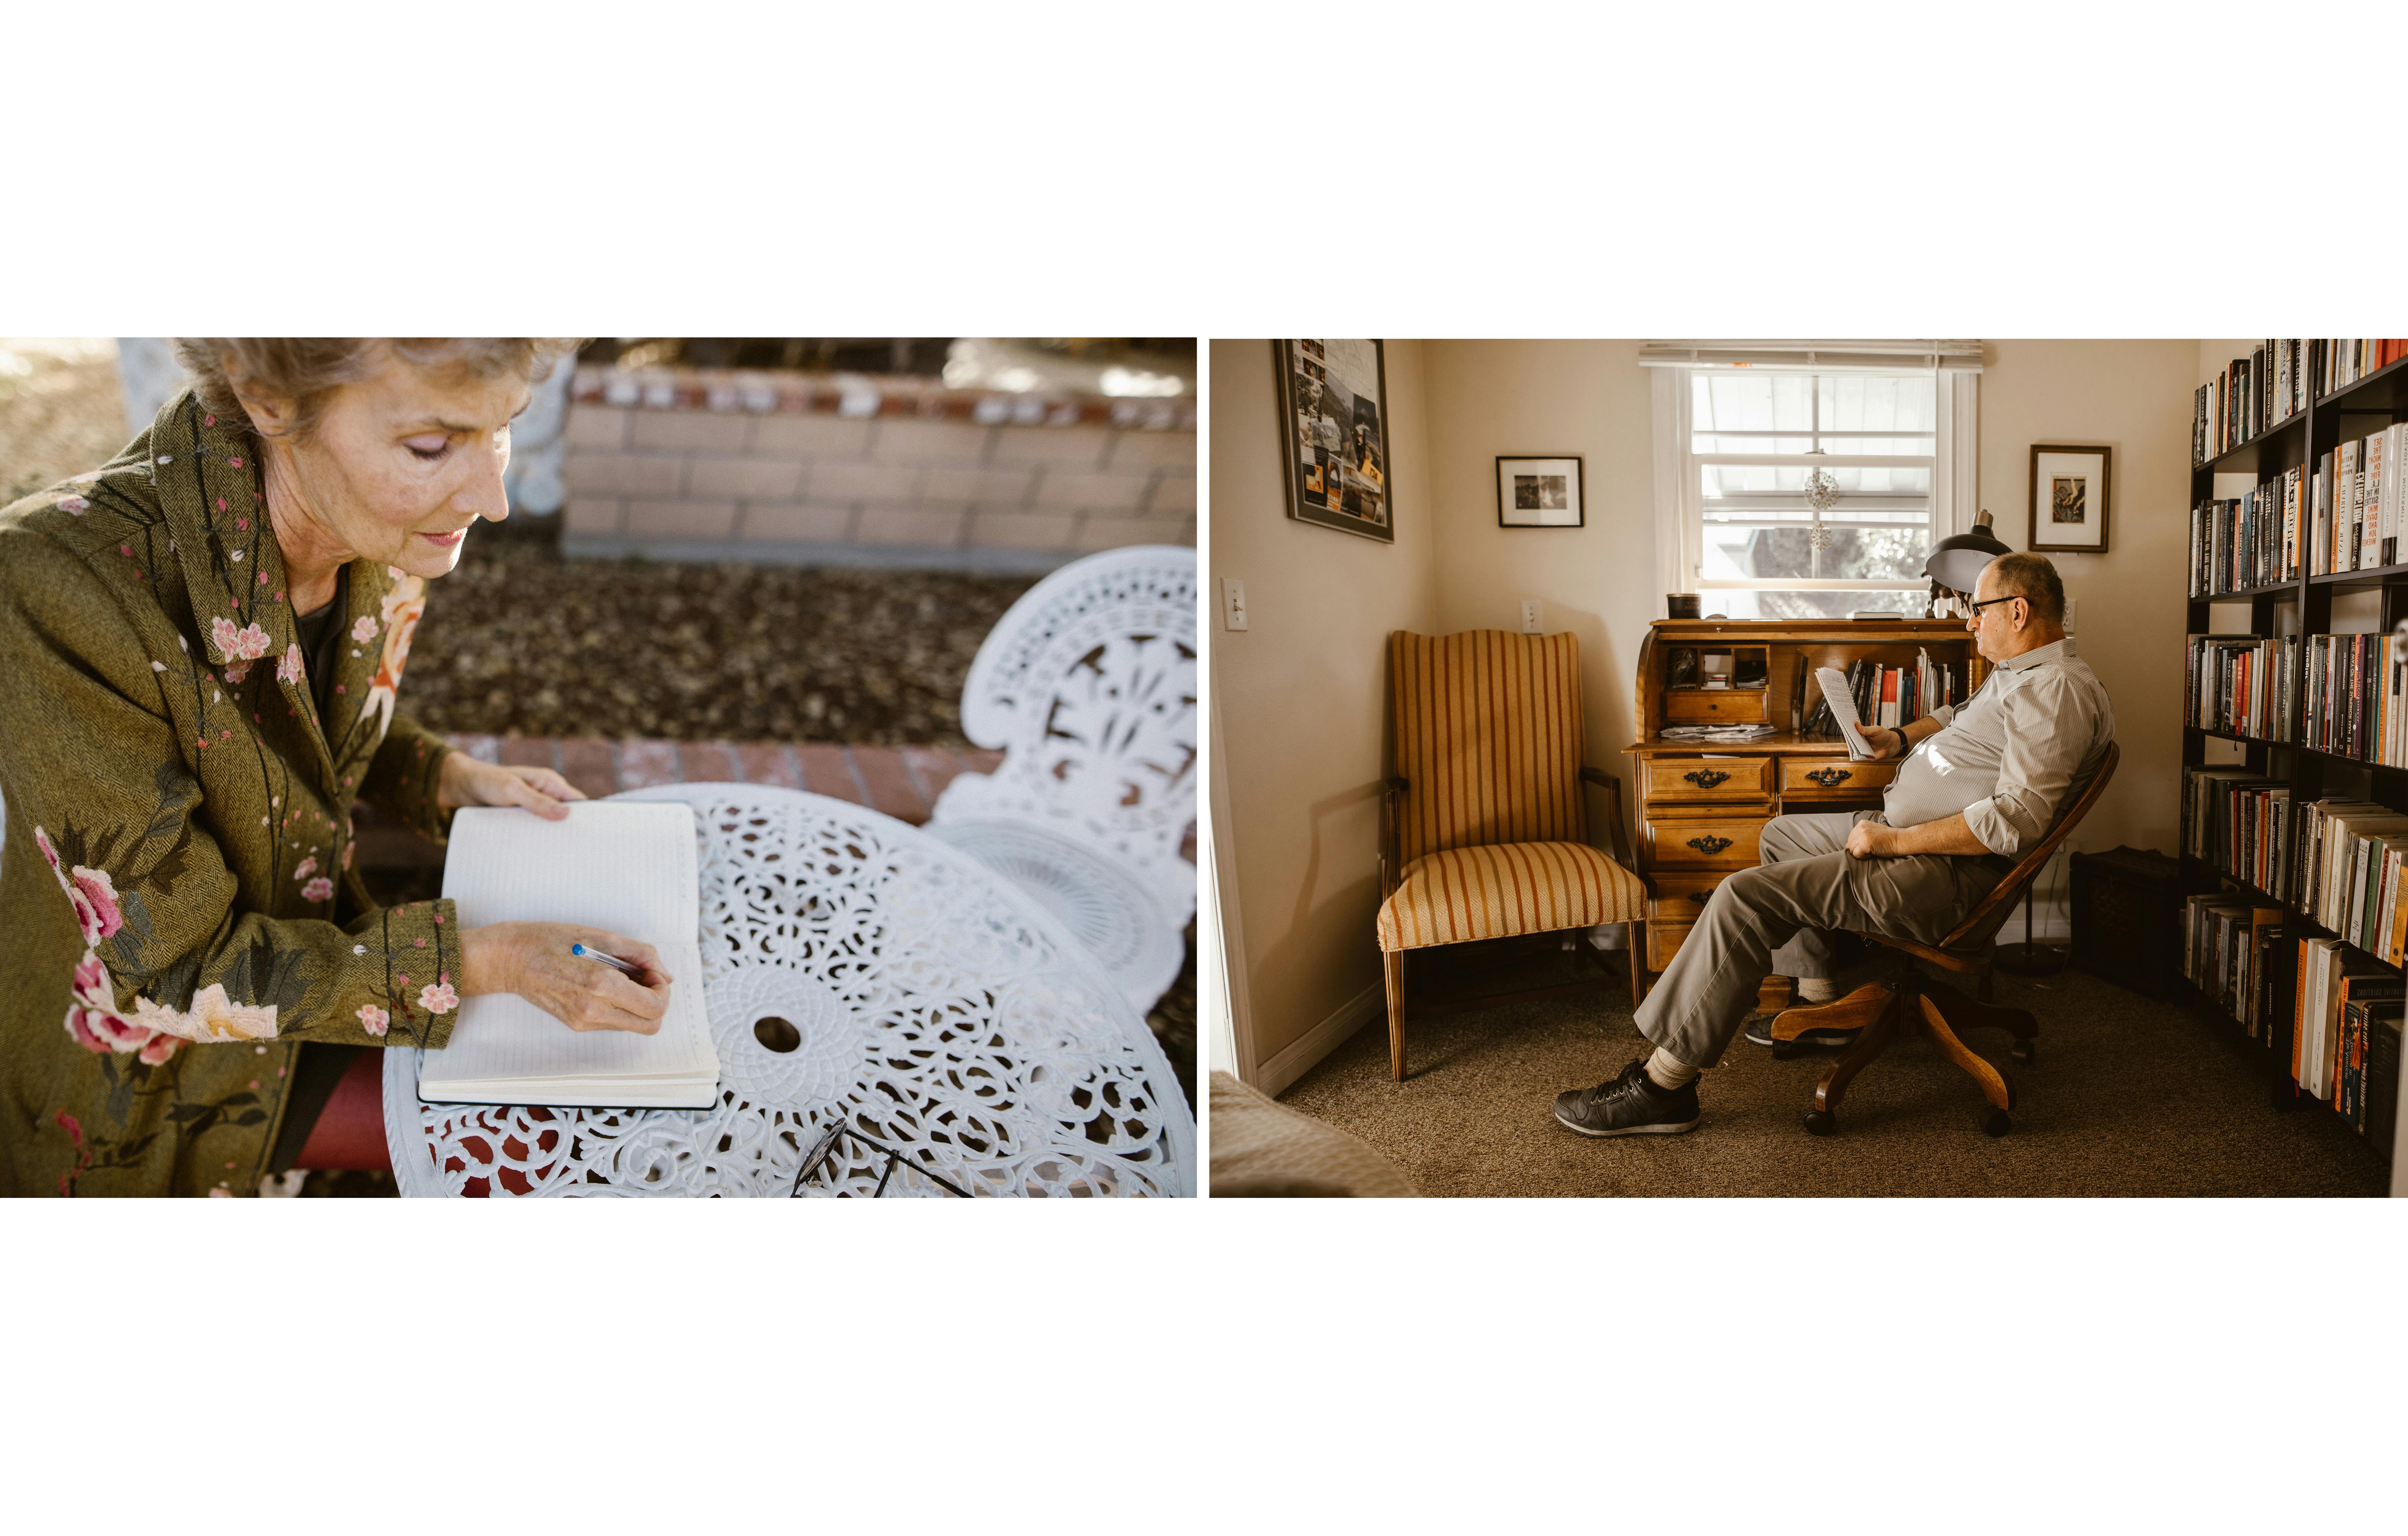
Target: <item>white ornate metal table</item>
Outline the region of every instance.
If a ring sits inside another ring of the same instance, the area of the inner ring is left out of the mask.
[[[1193,1195],[1196,1127],[1176,1079],[1141,1016],[1054,917],[982,862],[901,822],[840,799],[756,785],[689,782],[628,793],[621,799],[685,799],[697,811],[704,986],[722,1075],[720,1103],[708,1110],[613,1110],[424,1105],[416,1098],[417,1049],[387,1050],[383,1119],[402,1194],[702,1195],[875,1194],[887,1162],[851,1140],[856,1135],[904,1155],[886,1194],[944,1195],[939,1179],[973,1195]],[[840,1121],[839,1155],[796,1185],[805,1156]]]

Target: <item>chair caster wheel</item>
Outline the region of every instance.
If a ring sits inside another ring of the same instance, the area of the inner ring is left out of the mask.
[[[1784,1061],[1794,1059],[1800,1054],[1795,1042],[1776,1041],[1771,1050],[1772,1059]]]
[[[2031,1065],[2036,1057],[2036,1041],[2026,1040],[2017,1041],[2011,1046],[2010,1053],[2011,1059],[2020,1065]]]
[[[1804,1127],[1810,1134],[1819,1137],[1829,1137],[1836,1128],[1836,1118],[1829,1111],[1813,1110],[1805,1113],[1803,1119]]]
[[[1981,1128],[1990,1138],[1999,1138],[2007,1135],[2012,1128],[2012,1122],[2008,1112],[1993,1108],[1986,1112],[1980,1123]]]

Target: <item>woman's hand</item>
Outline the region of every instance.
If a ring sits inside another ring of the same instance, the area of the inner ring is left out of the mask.
[[[575,1030],[618,1029],[647,1035],[657,1033],[666,1012],[671,981],[652,946],[609,931],[579,925],[542,923],[500,923],[463,931],[462,962],[457,990],[463,997],[506,992],[522,996]],[[571,955],[571,945],[579,942],[644,968],[645,975],[635,980],[602,963]]]
[[[550,820],[562,820],[567,815],[566,801],[587,799],[586,796],[552,768],[487,764],[460,750],[445,754],[437,783],[437,803],[445,810],[468,806],[523,806]]]

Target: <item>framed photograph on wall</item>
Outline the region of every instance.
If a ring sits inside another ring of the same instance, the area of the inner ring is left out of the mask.
[[[1287,512],[1289,518],[1393,543],[1393,490],[1386,429],[1383,346],[1380,340],[1272,340]]]
[[[2104,447],[2034,445],[2030,451],[2030,519],[2026,549],[2046,553],[2104,553],[2108,548],[2113,450]]]
[[[1498,456],[1497,460],[1498,522],[1501,527],[1584,527],[1583,458],[1579,455],[1538,456]]]

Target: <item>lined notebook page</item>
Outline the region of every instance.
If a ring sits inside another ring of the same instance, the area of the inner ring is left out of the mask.
[[[705,1089],[716,1083],[717,1066],[703,1002],[695,826],[691,808],[683,803],[573,802],[567,819],[554,824],[517,808],[466,808],[456,811],[446,863],[442,895],[455,901],[463,929],[503,921],[584,923],[652,943],[673,978],[667,1013],[655,1036],[612,1031],[578,1032],[516,995],[492,994],[466,999],[448,1048],[423,1054],[420,1091],[430,1100],[453,1096],[461,1085],[530,1080],[569,1085],[599,1080],[700,1080]],[[586,1102],[635,1105],[642,1100],[601,1091],[515,1097],[504,1092],[458,1096],[522,1102]]]

